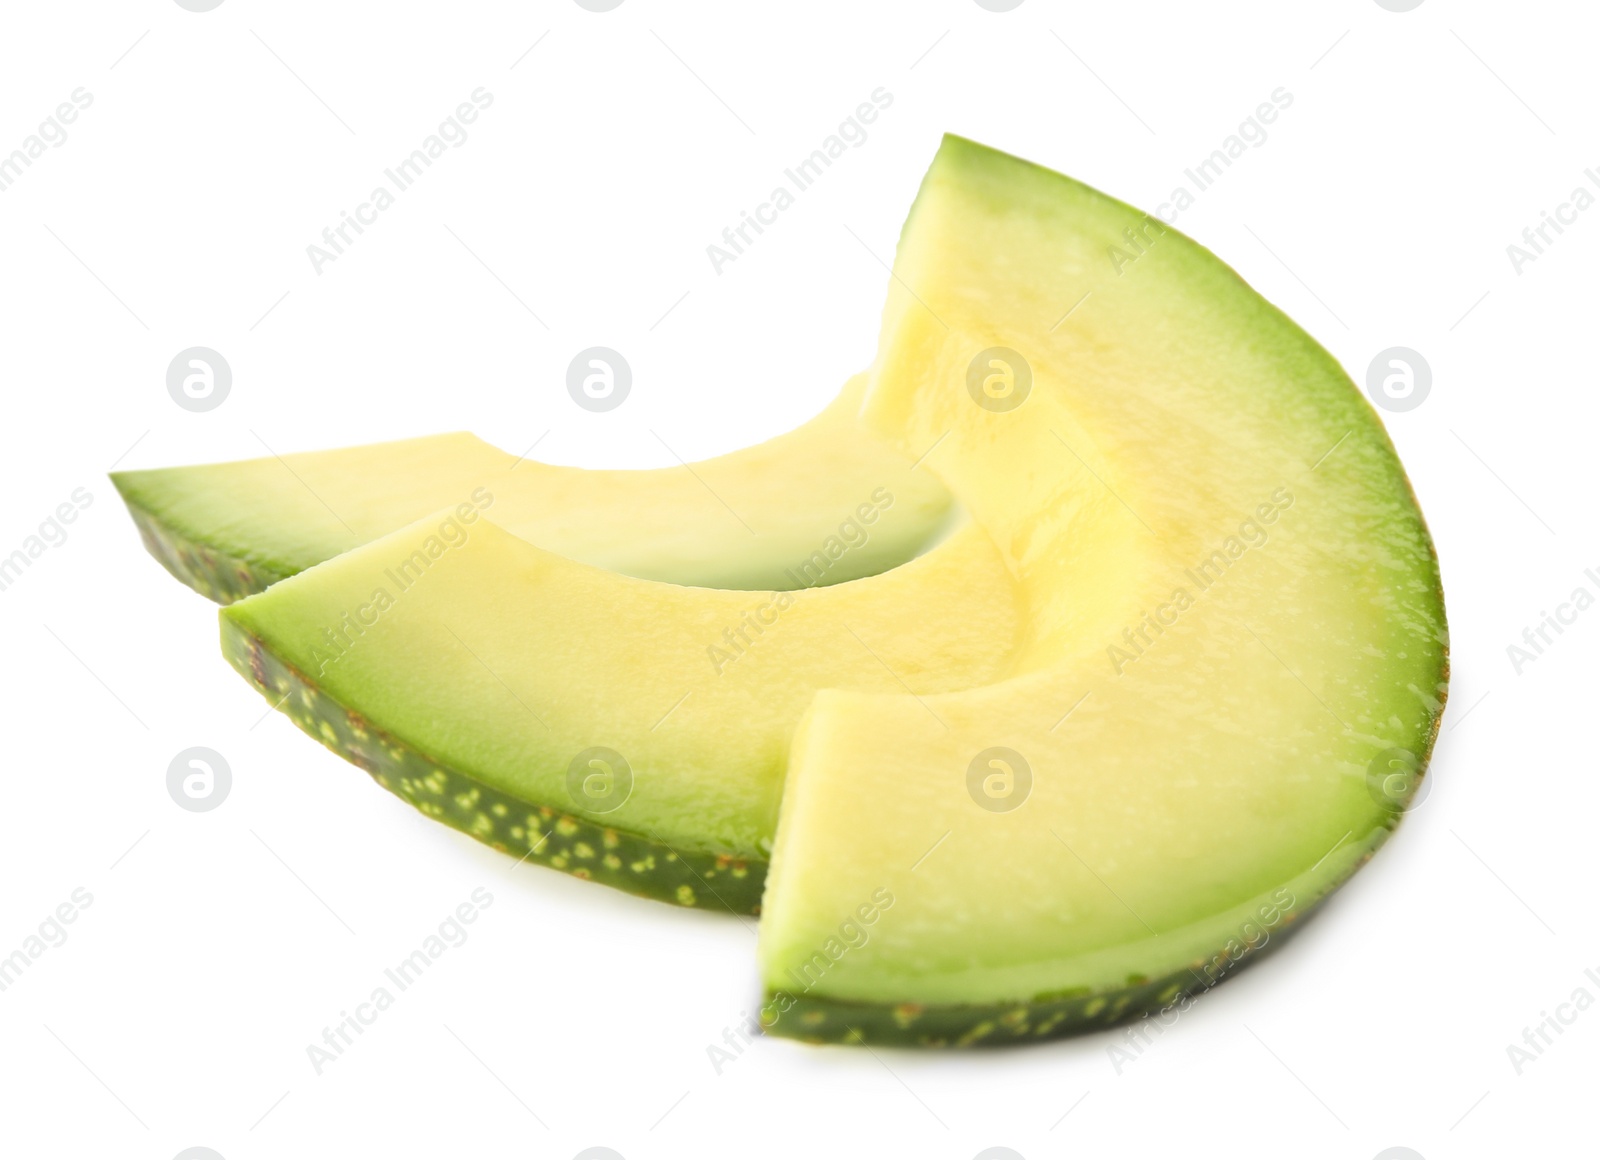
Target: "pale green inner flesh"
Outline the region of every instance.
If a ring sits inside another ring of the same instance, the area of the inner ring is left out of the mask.
[[[222,610],[223,617],[246,630],[335,701],[439,764],[532,804],[545,804],[684,850],[765,860],[770,850],[789,745],[797,721],[819,687],[929,694],[996,680],[1012,661],[1018,630],[1014,583],[987,537],[969,525],[914,561],[875,577],[791,593],[754,593],[683,587],[622,576],[539,549],[472,512],[468,523],[449,510],[309,570]],[[631,771],[633,789],[619,809],[595,809],[569,791],[569,767],[580,754],[599,746],[620,753]]]
[[[1202,247],[1073,181],[957,139],[946,139],[902,236],[866,421],[907,450],[940,443],[927,462],[992,538],[1019,579],[1027,616],[1016,675],[987,687],[923,698],[824,691],[797,734],[763,910],[761,960],[768,988],[856,1002],[1005,1004],[1077,988],[1106,990],[1179,971],[1237,938],[1255,908],[1287,889],[1299,911],[1344,878],[1385,836],[1396,814],[1368,789],[1368,763],[1391,746],[1426,757],[1445,698],[1446,633],[1436,560],[1399,462],[1373,413],[1332,358]],[[1031,396],[1009,413],[981,409],[967,390],[968,364],[991,346],[1020,351],[1032,368]],[[1009,813],[981,809],[968,790],[969,764],[995,745],[1019,752],[1032,769],[1032,793]],[[1123,230],[1144,231],[1143,254],[1116,274],[1109,247],[1130,247]],[[895,898],[869,928],[852,917],[883,888]]]
[[[865,379],[857,375],[828,409],[794,431],[757,446],[692,465],[640,471],[587,470],[523,460],[465,433],[219,464],[117,473],[113,478],[123,497],[184,540],[279,576],[292,575],[449,506],[473,502],[507,530],[554,553],[632,576],[682,584],[746,590],[787,590],[834,584],[883,571],[916,556],[945,531],[952,516],[948,494],[931,474],[912,470],[914,460],[865,431],[855,420]],[[859,541],[833,560],[821,552],[830,537]],[[862,508],[874,512],[870,535],[862,536]]]

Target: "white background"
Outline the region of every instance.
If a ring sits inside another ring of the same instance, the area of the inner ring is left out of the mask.
[[[9,553],[78,486],[94,503],[0,600],[7,752],[0,829],[0,956],[14,950],[78,886],[94,903],[0,1000],[0,1152],[26,1157],[168,1157],[201,1144],[229,1159],[491,1155],[567,1158],[598,1144],[628,1156],[970,1156],[1001,1144],[1025,1156],[1370,1157],[1402,1145],[1428,1158],[1590,1154],[1600,1009],[1588,1011],[1518,1076],[1505,1049],[1597,972],[1594,707],[1600,611],[1590,611],[1518,676],[1505,650],[1600,565],[1594,514],[1594,279],[1600,212],[1589,212],[1518,275],[1505,249],[1600,164],[1592,80],[1596,17],[1582,5],[1431,1],[1400,15],[1371,2],[1086,5],[1030,0],[1002,15],[962,0],[764,5],[630,0],[602,15],[561,0],[448,4],[231,0],[202,15],[163,0],[7,5],[0,29],[0,154],[18,146],[79,85],[94,104],[1,198],[0,554]],[[1179,222],[1306,326],[1361,380],[1379,349],[1415,347],[1433,367],[1433,394],[1414,412],[1385,415],[1439,544],[1453,633],[1454,686],[1425,801],[1381,855],[1283,952],[1215,991],[1120,1075],[1108,1056],[1114,1033],[1011,1051],[933,1055],[760,1042],[716,1075],[706,1050],[757,999],[753,924],[673,910],[511,861],[416,814],[267,710],[217,655],[214,609],[146,558],[104,472],[466,429],[549,461],[642,468],[715,454],[783,431],[814,411],[870,357],[897,230],[942,131],[953,130],[1034,159],[1151,209],[1279,85],[1295,103]],[[495,898],[470,935],[319,1077],[305,1049],[480,885]],[[704,249],[880,85],[895,97],[872,131],[736,262],[715,274]],[[305,249],[480,85],[495,101],[454,149],[320,276]],[[609,414],[580,412],[562,385],[571,355],[595,343],[619,348],[634,367],[633,397]],[[197,343],[221,350],[235,372],[232,396],[206,415],[181,411],[164,389],[168,361]],[[164,787],[173,754],[201,744],[227,756],[235,786],[215,813],[182,812]]]

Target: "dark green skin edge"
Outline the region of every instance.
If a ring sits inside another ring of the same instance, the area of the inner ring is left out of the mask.
[[[286,576],[219,552],[201,543],[188,539],[125,496],[125,501],[147,551],[181,582],[219,604],[228,604],[259,592]]]
[[[1073,992],[1037,996],[1032,1001],[991,1004],[922,1005],[856,1002],[768,989],[758,1017],[764,1034],[812,1043],[917,1048],[999,1046],[1038,1042],[1104,1030],[1154,1014],[1207,991],[1286,941],[1349,875],[1345,875],[1310,902],[1286,913],[1265,941],[1255,946],[1240,944],[1242,953],[1232,957],[1226,949],[1160,979],[1132,978],[1121,988],[1097,992],[1086,988]],[[1350,875],[1366,863],[1401,819],[1396,811],[1385,828],[1373,833],[1367,853],[1349,870]]]
[[[545,804],[531,803],[506,794],[432,760],[330,698],[301,673],[274,656],[260,640],[222,616],[222,649],[229,663],[299,727],[340,756],[365,770],[377,783],[431,817],[522,861],[537,863],[634,894],[679,905],[744,915],[758,913],[768,863],[725,855],[677,851],[660,840],[604,826]]]

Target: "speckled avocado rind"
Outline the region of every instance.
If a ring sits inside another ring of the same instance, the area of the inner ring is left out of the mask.
[[[1165,980],[1135,983],[1116,991],[1082,993],[1024,1003],[927,1006],[910,1003],[896,1005],[861,1003],[767,991],[762,1023],[765,1034],[817,1044],[857,1044],[910,1047],[961,1047],[1045,1040],[1102,1029],[1175,1003],[1184,995],[1207,989],[1202,975],[1191,978],[1186,971]]]
[[[1300,905],[1285,911],[1266,943],[1245,947],[1236,958],[1225,949],[1158,980],[1130,979],[1125,987],[1096,992],[1089,989],[1038,997],[1026,1002],[936,1005],[873,1003],[812,996],[767,987],[758,1019],[765,1034],[816,1044],[855,1044],[933,1048],[1004,1045],[1040,1041],[1099,1031],[1162,1011],[1204,993],[1299,930],[1335,891],[1359,871],[1398,827],[1421,789],[1421,776],[1412,782],[1405,799],[1393,802],[1382,824],[1366,837],[1366,848],[1341,874],[1322,884]],[[1442,722],[1445,693],[1440,693],[1440,704],[1420,753],[1419,773],[1426,773]],[[1446,651],[1441,686],[1447,685],[1450,660]]]
[[[724,855],[677,851],[662,842],[626,831],[607,827],[543,804],[531,803],[500,792],[459,771],[440,765],[335,701],[297,670],[274,656],[259,639],[222,616],[222,649],[229,663],[299,727],[340,756],[365,770],[377,783],[431,817],[507,854],[634,894],[689,907],[746,914],[758,914],[768,864]]]
[[[1255,946],[1242,944],[1239,955],[1224,949],[1160,979],[1131,978],[1125,986],[1097,992],[1085,987],[1024,1002],[936,1005],[870,1003],[811,996],[768,988],[759,1015],[764,1034],[812,1043],[918,1048],[1001,1046],[1043,1041],[1104,1030],[1162,1012],[1205,993],[1298,931],[1334,889],[1367,862],[1398,821],[1396,814],[1388,828],[1377,830],[1370,838],[1371,845],[1346,874],[1303,907],[1285,912],[1268,939]]]
[[[219,604],[228,604],[261,591],[287,575],[230,556],[186,537],[125,496],[125,501],[147,551],[181,582]]]

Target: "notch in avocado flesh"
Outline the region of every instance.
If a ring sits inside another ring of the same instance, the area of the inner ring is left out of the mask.
[[[866,378],[856,375],[827,409],[800,427],[765,443],[689,466],[634,471],[586,470],[517,458],[465,433],[227,463],[114,473],[112,477],[152,555],[184,583],[222,604],[235,600],[442,509],[466,503],[528,541],[560,554],[631,576],[680,584],[747,590],[788,590],[833,584],[878,573],[912,558],[944,533],[952,516],[947,493],[909,457],[862,429],[856,418]],[[824,552],[831,539],[848,550]]]
[[[924,555],[880,575],[803,591],[757,593],[683,587],[624,576],[543,551],[481,517],[463,523],[451,509],[317,566],[221,610],[222,646],[230,663],[297,724],[425,813],[509,853],[636,893],[688,905],[748,913],[758,908],[794,726],[820,687],[928,695],[995,679],[1010,663],[1017,630],[1013,581],[986,535],[968,526]]]

